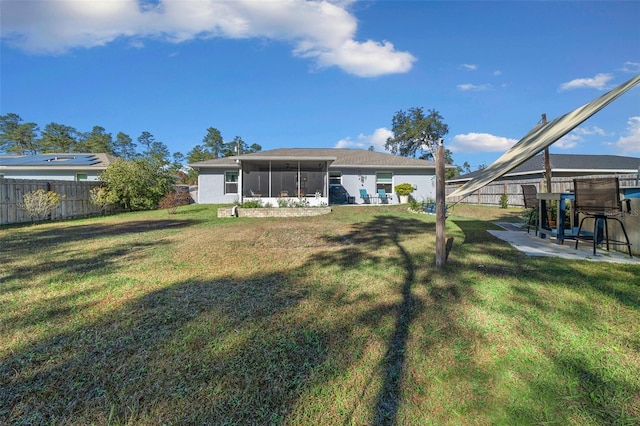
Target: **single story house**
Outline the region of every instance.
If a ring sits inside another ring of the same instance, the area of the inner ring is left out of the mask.
[[[550,154],[549,160],[552,178],[574,178],[585,176],[617,174],[634,174],[640,172],[640,158],[612,155],[588,155],[566,154]],[[531,158],[496,181],[498,182],[527,179],[538,180],[543,179],[545,175],[545,156],[541,154]],[[463,184],[480,174],[479,170],[447,180],[447,184]]]
[[[99,175],[114,161],[116,157],[102,153],[66,153],[62,154],[53,153],[49,154],[23,155],[0,155],[0,178],[43,180],[84,181],[99,181]]]
[[[435,162],[359,149],[301,148],[284,148],[197,162],[189,165],[199,171],[198,203],[219,203],[224,204],[257,199],[277,207],[279,199],[289,197],[303,197],[312,205],[321,205],[355,203],[399,203],[398,197],[394,193],[394,186],[403,183],[411,183],[414,188],[412,196],[418,199],[435,198]],[[389,199],[379,199],[377,190],[384,190]]]

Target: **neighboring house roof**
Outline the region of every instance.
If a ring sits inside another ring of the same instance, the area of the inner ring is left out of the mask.
[[[552,172],[561,173],[569,173],[573,172],[582,174],[587,173],[636,173],[640,167],[640,158],[611,155],[587,155],[565,154],[550,154],[549,160]],[[517,177],[521,176],[543,174],[545,171],[545,164],[544,155],[541,154],[531,158],[502,177]],[[447,180],[447,183],[456,183],[468,181],[479,175],[483,171],[479,170]]]
[[[100,153],[52,153],[50,154],[22,155],[14,155],[0,156],[0,168],[20,170],[41,170],[45,169],[54,170],[105,170],[107,166],[115,161],[116,157],[108,154]]]
[[[331,161],[330,168],[361,168],[365,167],[388,168],[435,169],[435,162],[366,150],[331,148],[283,148],[272,150],[202,161],[189,165],[194,168],[218,168],[239,167],[238,162],[247,161]]]

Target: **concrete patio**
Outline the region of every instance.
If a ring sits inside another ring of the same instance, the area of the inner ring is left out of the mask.
[[[640,265],[640,258],[637,256],[630,258],[628,254],[617,251],[612,248],[608,253],[605,248],[598,248],[594,257],[593,252],[593,247],[590,243],[584,242],[579,243],[577,251],[575,248],[575,241],[570,239],[565,241],[563,245],[558,244],[554,238],[541,238],[535,235],[534,228],[528,234],[525,228],[518,227],[518,224],[503,222],[494,222],[504,230],[489,230],[488,232],[498,238],[507,242],[515,248],[529,256],[554,257],[576,260],[587,260],[591,261],[619,263]],[[633,250],[638,250],[634,246]]]

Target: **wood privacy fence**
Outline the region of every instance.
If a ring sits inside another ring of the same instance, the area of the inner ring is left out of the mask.
[[[61,205],[52,212],[50,220],[56,220],[97,215],[102,213],[101,209],[90,202],[90,189],[100,185],[100,182],[51,181],[39,180],[5,179],[1,177],[0,182],[0,225],[33,221],[28,213],[19,207],[23,200],[23,194],[41,189],[55,192],[63,196]]]
[[[524,207],[521,185],[526,184],[535,184],[539,192],[546,187],[545,179],[518,179],[520,180],[496,181],[491,183],[462,199],[458,197],[453,197],[456,199],[449,199],[450,202],[494,206],[500,206],[500,201],[502,194],[507,194],[509,207]],[[573,181],[574,177],[552,177],[552,188],[551,192],[564,192],[573,187]],[[621,187],[636,185],[637,174],[625,174],[623,175],[617,175]],[[446,194],[449,194],[459,187],[458,185],[446,185]],[[610,176],[612,175],[593,175],[577,177],[577,179]]]

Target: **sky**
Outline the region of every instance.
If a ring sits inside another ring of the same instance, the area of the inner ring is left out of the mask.
[[[594,99],[640,73],[640,1],[534,1],[433,1],[153,0],[0,0],[0,114],[15,113],[43,128],[50,122],[68,125],[86,133],[98,124],[114,136],[121,131],[136,139],[145,130],[167,145],[170,151],[185,154],[201,142],[210,126],[219,130],[226,142],[239,136],[248,144],[259,143],[264,150],[296,147],[384,149],[394,114],[415,107],[437,110],[450,129],[443,142],[452,152],[455,165],[469,164],[472,170],[492,163],[540,121],[543,113],[550,121]],[[635,87],[550,147],[552,153],[640,156],[640,86]]]

